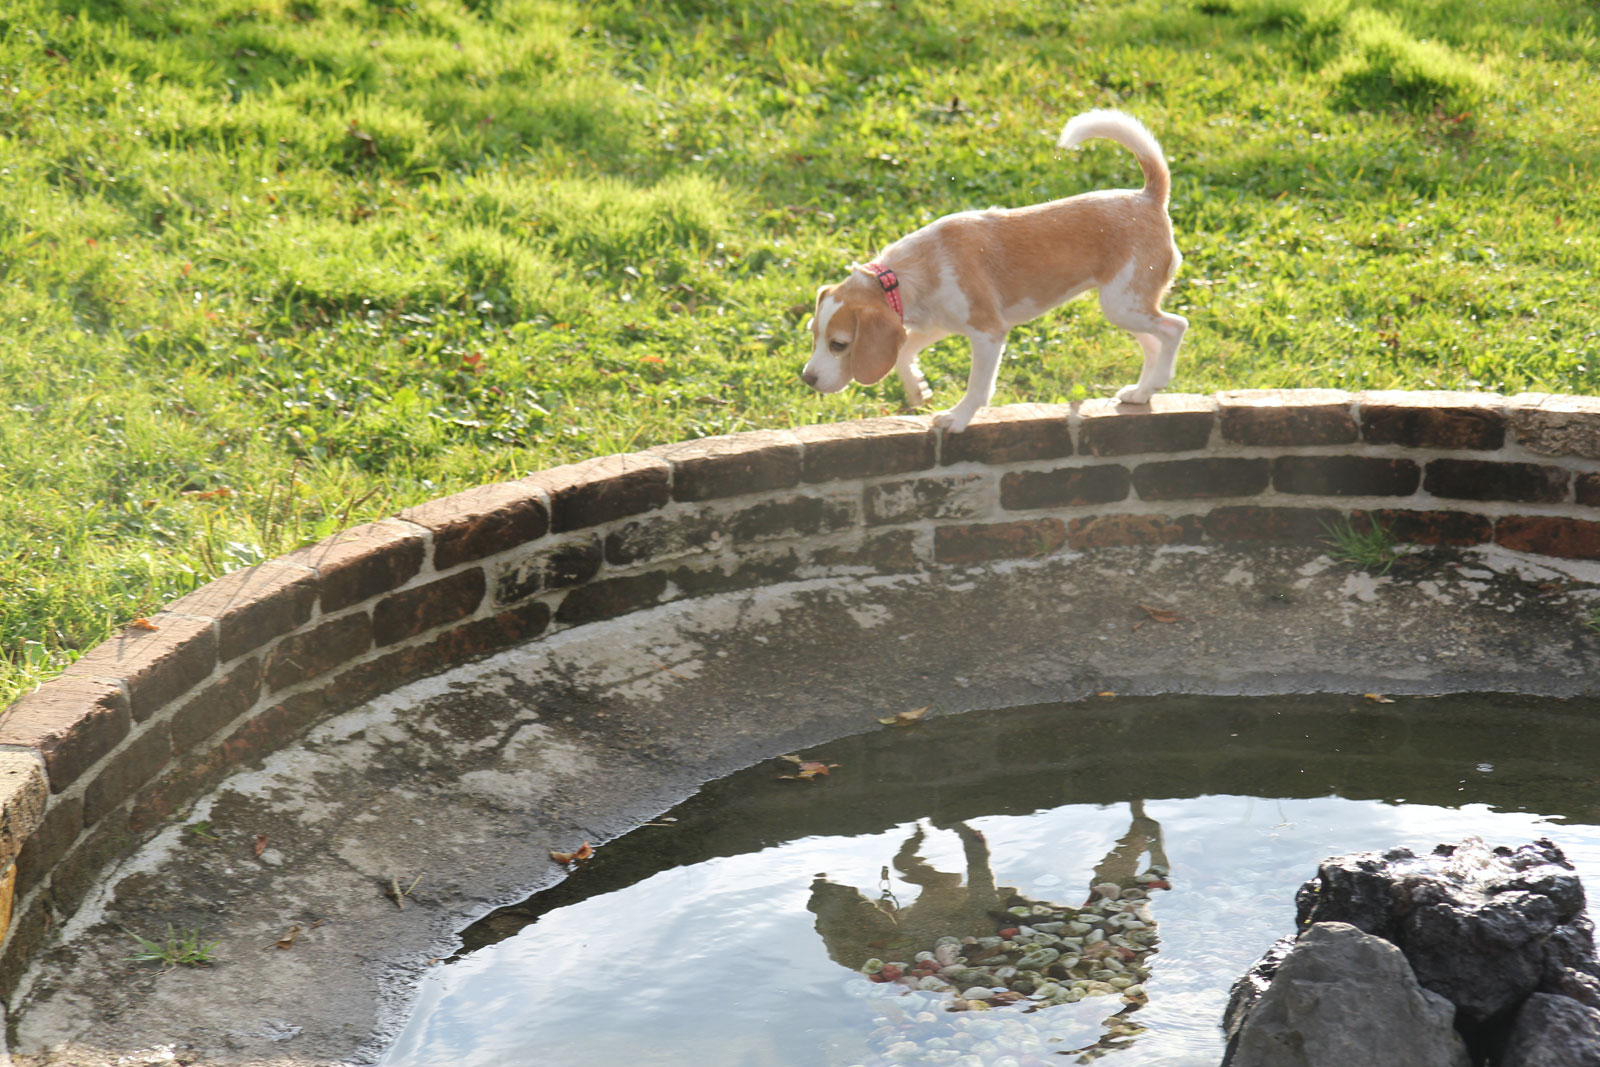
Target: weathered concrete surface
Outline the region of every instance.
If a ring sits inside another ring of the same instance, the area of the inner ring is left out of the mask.
[[[693,793],[704,781],[760,759],[873,727],[874,715],[936,702],[943,713],[1084,697],[1092,694],[1514,691],[1567,697],[1600,690],[1600,640],[1585,625],[1600,571],[1557,572],[1507,556],[1417,557],[1378,580],[1299,548],[1239,554],[1208,550],[1124,549],[942,576],[824,581],[688,602],[574,630],[423,682],[320,726],[306,741],[235,777],[184,817],[188,828],[205,821],[209,837],[174,824],[104,879],[97,896],[28,975],[12,1009],[12,1053],[20,1067],[133,1067],[148,1063],[304,1065],[372,1061],[403,1017],[413,980],[468,921],[560,878],[546,851],[609,840]],[[214,967],[160,971],[128,961],[132,930],[153,938],[171,926],[221,940]],[[1161,622],[1140,606],[1176,611],[1181,621]],[[385,893],[410,888],[402,910]],[[292,948],[274,945],[298,925]]]

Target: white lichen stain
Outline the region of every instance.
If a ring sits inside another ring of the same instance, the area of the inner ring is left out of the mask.
[[[1346,576],[1338,591],[1339,595],[1346,600],[1353,599],[1365,603],[1375,603],[1378,598],[1378,590],[1381,585],[1387,584],[1384,579],[1376,578],[1364,572],[1352,572]]]

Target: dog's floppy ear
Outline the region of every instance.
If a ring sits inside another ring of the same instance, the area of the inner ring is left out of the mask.
[[[862,384],[870,385],[880,380],[894,368],[898,354],[906,338],[906,332],[898,316],[886,307],[873,307],[861,311],[850,355],[852,377]]]

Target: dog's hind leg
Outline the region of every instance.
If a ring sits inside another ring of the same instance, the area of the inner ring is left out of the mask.
[[[1168,385],[1174,374],[1178,350],[1188,325],[1186,318],[1160,310],[1157,302],[1126,288],[1117,289],[1110,286],[1100,289],[1100,304],[1110,322],[1133,333],[1145,354],[1138,383],[1122,388],[1116,398],[1123,403],[1147,404],[1153,394]]]

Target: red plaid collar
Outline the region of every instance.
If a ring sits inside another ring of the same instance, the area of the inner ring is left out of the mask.
[[[905,316],[903,302],[899,288],[900,283],[895,272],[880,262],[874,261],[864,265],[858,265],[857,269],[873,275],[882,289],[889,303],[903,322]]]

